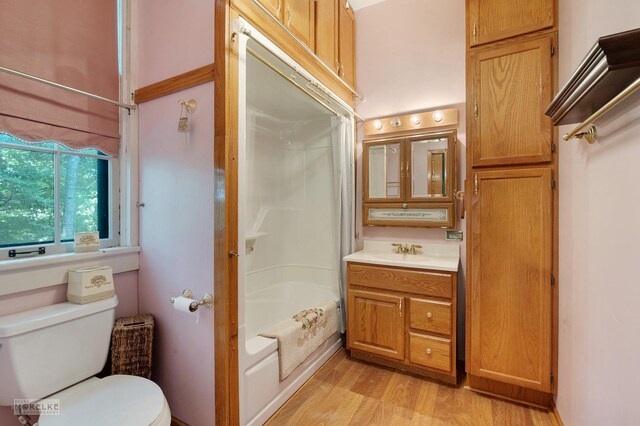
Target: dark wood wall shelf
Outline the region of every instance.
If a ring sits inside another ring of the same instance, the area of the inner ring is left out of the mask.
[[[601,37],[592,48],[569,80],[555,97],[545,112],[552,120],[554,125],[560,125],[578,123],[584,121],[632,83],[640,77],[640,28],[625,32]]]

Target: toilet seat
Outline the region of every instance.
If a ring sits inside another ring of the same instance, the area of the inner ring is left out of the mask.
[[[115,375],[101,379],[91,378],[46,398],[47,400],[60,399],[60,415],[41,415],[38,422],[38,426],[115,426],[168,426],[171,421],[170,410],[161,389],[152,381],[137,376]]]

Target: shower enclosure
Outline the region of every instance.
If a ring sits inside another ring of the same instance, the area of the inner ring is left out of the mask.
[[[345,106],[314,82],[311,77],[253,28],[250,36],[239,37],[239,195],[239,371],[241,424],[263,424],[341,345],[342,326],[285,379],[280,382],[278,340],[259,336],[261,332],[305,309],[317,307],[330,300],[338,305],[338,317],[342,316],[342,257],[353,247],[353,116]]]

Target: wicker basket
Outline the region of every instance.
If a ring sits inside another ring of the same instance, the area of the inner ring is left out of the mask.
[[[111,374],[120,374],[140,376],[149,379],[151,378],[152,365],[152,353],[154,320],[151,314],[145,314],[136,316],[116,318],[112,334],[111,357]]]

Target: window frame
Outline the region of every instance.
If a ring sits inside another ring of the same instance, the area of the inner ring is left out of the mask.
[[[0,247],[0,262],[22,259],[30,256],[9,257],[9,251],[14,249],[18,251],[30,251],[35,250],[39,247],[45,247],[47,253],[34,257],[43,257],[49,255],[74,252],[74,241],[62,241],[61,236],[60,174],[61,160],[61,155],[73,155],[83,158],[93,158],[108,161],[109,185],[108,193],[109,211],[109,237],[100,240],[100,249],[120,246],[120,162],[118,157],[89,153],[85,153],[80,150],[65,149],[63,145],[55,141],[42,141],[55,144],[53,148],[42,146],[37,143],[16,144],[0,142],[0,148],[17,149],[36,152],[41,152],[53,154],[54,168],[54,200],[54,215],[53,226],[54,242],[28,243],[5,247]]]

